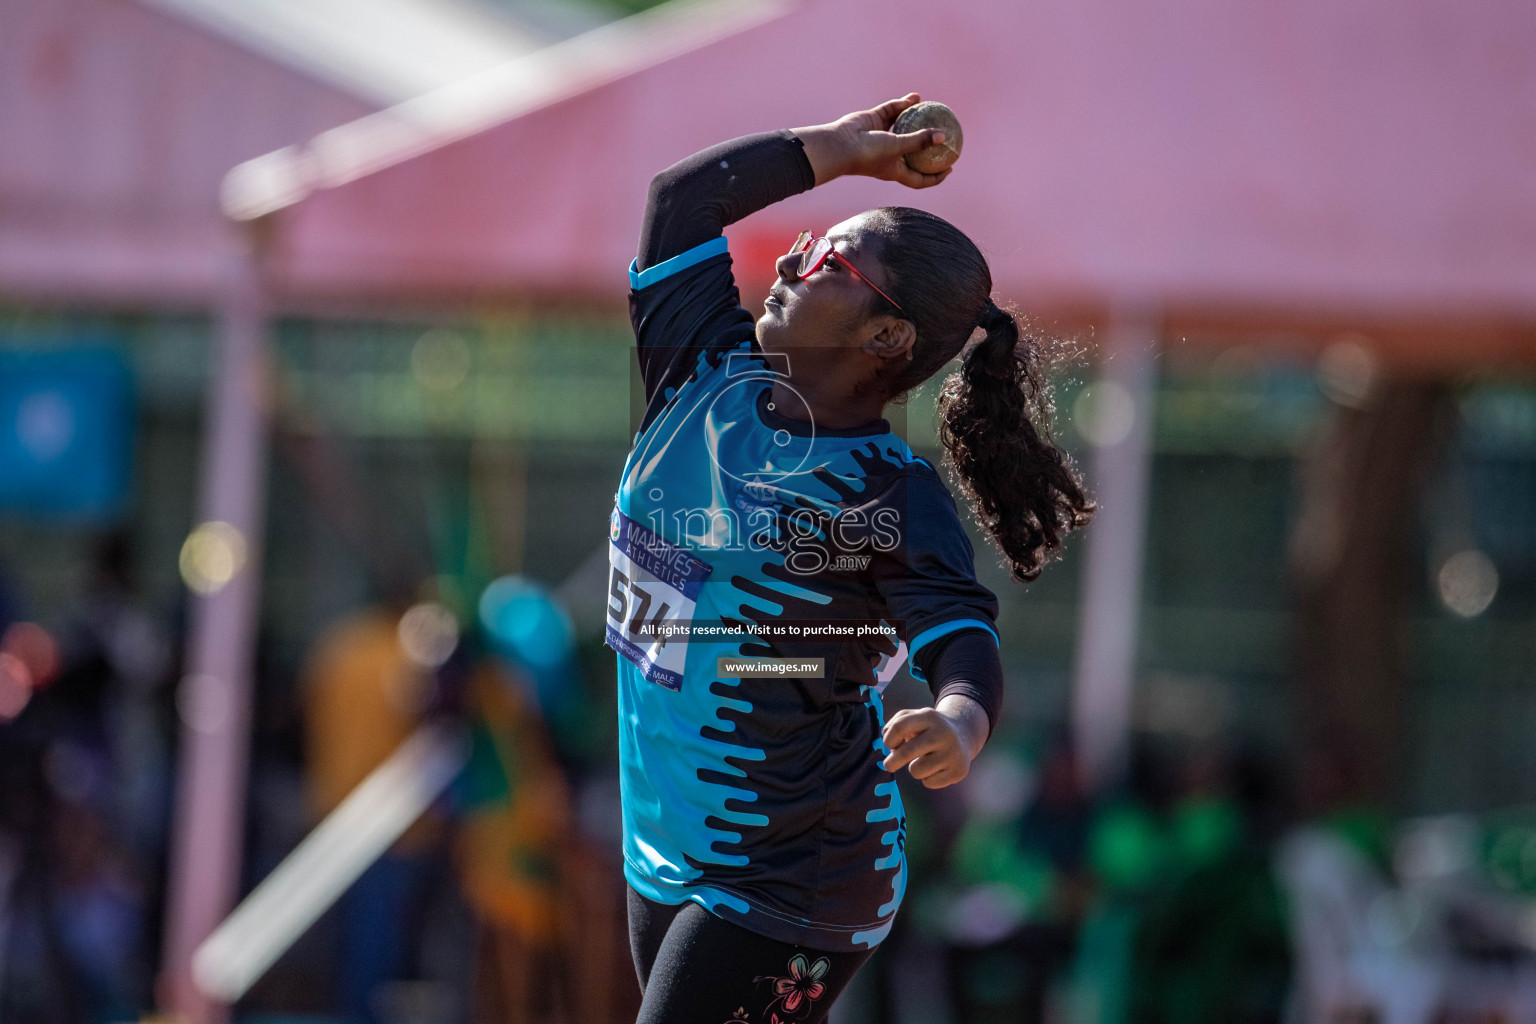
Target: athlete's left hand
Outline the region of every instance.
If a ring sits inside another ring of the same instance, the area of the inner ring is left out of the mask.
[[[988,725],[985,713],[978,704],[966,697],[950,695],[935,708],[905,709],[896,712],[886,724],[881,737],[892,752],[883,762],[884,769],[894,772],[908,765],[910,774],[928,788],[941,788],[961,781],[968,773],[970,764],[985,742]]]

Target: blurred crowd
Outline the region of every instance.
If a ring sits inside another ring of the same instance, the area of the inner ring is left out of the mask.
[[[134,595],[132,551],[123,534],[105,536],[96,547],[89,586],[62,621],[44,626],[28,621],[26,596],[0,578],[0,688],[6,695],[0,712],[0,1016],[7,1020],[68,1021],[133,1020],[149,1003],[149,983],[157,949],[174,758],[171,682],[176,676],[175,626],[141,608]]]
[[[239,1008],[247,1015],[361,1022],[610,1020],[623,932],[617,877],[598,843],[616,848],[617,834],[588,838],[577,822],[578,781],[591,776],[580,695],[550,683],[574,675],[571,627],[539,586],[510,577],[487,589],[462,636],[455,609],[404,592],[323,627],[290,679],[265,656],[258,665],[242,886],[247,891],[415,732],[428,722],[451,722],[467,741],[468,761],[449,791],[380,857],[256,987]],[[177,695],[183,614],[146,609],[135,596],[132,549],[125,535],[114,532],[99,543],[89,586],[61,622],[42,624],[27,619],[27,599],[11,585],[0,591],[0,998],[0,1020],[60,1024],[135,1021],[154,1012],[167,889],[179,719]],[[576,977],[561,950],[585,949],[597,958]]]
[[[1520,814],[1394,821],[1386,809],[1357,799],[1351,750],[1338,748],[1296,756],[1220,735],[1139,734],[1119,783],[1097,793],[1084,786],[1067,729],[1023,729],[1006,720],[961,785],[936,792],[903,781],[909,816],[911,883],[896,929],[837,1008],[833,1020],[933,1024],[1050,1021],[1072,1024],[1345,1021],[1536,1021],[1536,820]],[[607,652],[584,646],[550,593],[526,578],[503,577],[467,609],[438,594],[405,590],[320,629],[292,677],[260,664],[249,792],[244,888],[249,889],[425,722],[453,722],[467,739],[468,761],[450,790],[377,861],[240,1003],[241,1019],[396,1024],[631,1020],[638,998],[625,942]],[[133,549],[122,533],[99,541],[88,584],[60,622],[31,622],[26,595],[0,580],[0,1021],[22,1024],[95,1024],[140,1019],[154,1011],[174,791],[181,612],[145,607],[135,593]]]

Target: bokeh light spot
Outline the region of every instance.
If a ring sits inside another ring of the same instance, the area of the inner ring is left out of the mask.
[[[19,716],[29,703],[33,692],[32,676],[27,666],[18,656],[0,650],[0,723],[8,722]]]
[[[1349,408],[1365,408],[1373,399],[1379,375],[1379,360],[1369,346],[1369,340],[1362,336],[1349,334],[1341,336],[1321,353],[1317,367],[1318,386],[1331,401]]]
[[[1092,444],[1103,447],[1116,445],[1127,438],[1135,424],[1137,412],[1134,398],[1125,387],[1113,381],[1103,380],[1085,387],[1073,402],[1073,422],[1078,432]]]
[[[1475,549],[1468,549],[1450,556],[1441,566],[1436,577],[1437,589],[1442,603],[1452,612],[1465,618],[1475,617],[1487,609],[1496,595],[1499,583],[1497,568],[1487,554]]]
[[[461,335],[451,330],[437,328],[428,331],[416,342],[411,351],[411,366],[413,375],[422,387],[435,392],[448,392],[456,389],[467,379],[471,366],[471,353],[469,345]]]
[[[481,623],[498,651],[540,670],[558,667],[571,655],[574,645],[574,630],[569,618],[539,585],[521,577],[507,576],[492,582],[482,594],[478,609]]]
[[[61,658],[58,643],[47,630],[35,623],[29,622],[17,622],[8,627],[0,639],[0,651],[19,659],[28,671],[32,688],[39,689],[48,685],[57,675],[61,666]]]
[[[411,661],[425,669],[434,670],[445,664],[458,645],[460,634],[457,619],[449,608],[440,603],[428,601],[414,605],[403,614],[398,625],[398,638],[402,650]]]
[[[211,521],[199,525],[191,532],[182,547],[179,562],[181,576],[188,587],[198,594],[209,596],[218,592],[236,576],[246,563],[247,547],[243,533],[231,524],[219,521]]]

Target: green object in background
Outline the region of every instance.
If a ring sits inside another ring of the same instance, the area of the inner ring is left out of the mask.
[[[1119,803],[1106,808],[1095,818],[1088,837],[1087,864],[1100,883],[1099,893],[1082,924],[1068,991],[1067,1018],[1070,1024],[1124,1024],[1129,1018],[1134,945],[1140,918],[1140,897],[1156,882],[1172,860],[1172,844],[1151,810],[1133,803]]]
[[[956,841],[954,852],[954,880],[963,885],[1001,885],[1019,895],[1027,919],[1038,916],[1055,895],[1055,874],[1050,865],[1042,858],[1023,849],[1018,842],[1018,827],[1016,821],[973,818],[966,823]]]
[[[1070,1024],[1206,1024],[1239,1024],[1278,1019],[1290,979],[1289,940],[1281,898],[1265,855],[1247,849],[1242,809],[1227,799],[1200,797],[1179,801],[1163,819],[1131,803],[1108,808],[1095,822],[1089,840],[1089,860],[1103,887],[1081,930],[1067,1006]]]
[[[621,15],[638,13],[657,6],[665,0],[595,0],[603,6],[610,9]]]
[[[1068,1024],[1125,1024],[1129,1018],[1132,955],[1139,916],[1129,902],[1107,899],[1095,907],[1084,920],[1079,933],[1077,951],[1068,987],[1065,1018]]]
[[[1119,892],[1139,891],[1154,879],[1169,857],[1168,843],[1151,813],[1145,809],[1131,804],[1119,804],[1107,808],[1093,824],[1088,841],[1088,865],[1108,890]]]
[[[1383,808],[1365,805],[1358,805],[1340,809],[1328,815],[1322,822],[1323,826],[1339,835],[1386,875],[1390,877],[1393,873],[1391,847],[1394,828],[1392,820]]]
[[[452,792],[456,801],[462,809],[471,810],[509,802],[517,783],[513,775],[517,766],[504,762],[494,738],[486,722],[477,720],[471,726],[471,747],[468,760],[455,783]]]
[[[1482,816],[1478,853],[1483,869],[1494,883],[1504,890],[1526,894],[1536,893],[1536,813],[1529,808],[1519,808]]]
[[[1182,801],[1174,810],[1170,824],[1172,845],[1178,861],[1184,868],[1199,868],[1218,862],[1233,852],[1241,838],[1242,819],[1240,810],[1228,800],[1211,797],[1203,797]]]
[[[1234,844],[1214,859],[1188,864],[1140,901],[1128,982],[1128,1015],[1139,1024],[1257,1024],[1280,1019],[1290,980],[1290,941],[1282,898],[1265,855]]]

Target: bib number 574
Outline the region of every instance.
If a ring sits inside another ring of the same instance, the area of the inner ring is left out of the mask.
[[[653,600],[653,595],[645,587],[631,579],[617,566],[611,566],[609,589],[610,599],[608,618],[633,642],[654,642],[661,647],[665,646],[668,634],[661,627],[666,624],[672,606],[661,599]],[[653,603],[659,605],[648,621],[646,616]],[[630,612],[628,622],[624,622],[627,611]]]
[[[639,669],[646,679],[677,692],[681,689],[688,644],[686,635],[702,585],[712,571],[710,566],[615,509],[610,534],[610,566],[606,642]]]

